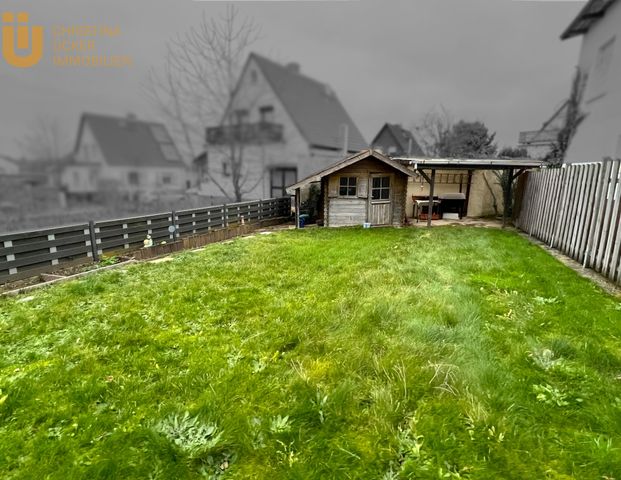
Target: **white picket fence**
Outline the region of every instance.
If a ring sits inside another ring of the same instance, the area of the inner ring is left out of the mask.
[[[516,221],[517,227],[612,280],[621,284],[621,228],[619,227],[621,212],[620,192],[621,188],[621,160],[616,159],[595,163],[565,165],[560,168],[550,168],[524,174],[521,187],[521,197],[518,201],[519,211]]]

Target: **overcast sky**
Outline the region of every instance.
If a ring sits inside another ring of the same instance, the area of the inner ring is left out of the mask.
[[[262,36],[252,49],[277,61],[300,63],[303,73],[331,85],[368,142],[386,120],[409,127],[434,106],[443,105],[458,119],[481,120],[496,133],[500,146],[516,144],[519,131],[539,128],[569,92],[570,82],[579,53],[580,37],[563,42],[558,38],[585,2],[572,1],[446,0],[365,0],[357,1],[316,1],[236,2],[241,14],[253,18],[262,28]],[[160,119],[141,88],[149,68],[160,64],[166,40],[196,24],[202,12],[219,16],[226,3],[185,0],[3,0],[1,11],[28,11],[32,23],[45,26],[48,43],[53,25],[119,25],[121,37],[99,42],[98,52],[133,56],[135,64],[122,69],[73,69],[52,67],[49,42],[42,62],[34,68],[16,69],[0,61],[0,153],[19,155],[17,142],[37,117],[56,118],[63,125],[69,144],[74,141],[81,111],[123,115],[132,112],[145,119]]]

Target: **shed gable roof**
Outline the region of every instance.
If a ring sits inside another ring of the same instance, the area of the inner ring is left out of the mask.
[[[99,114],[84,113],[81,118],[74,154],[78,152],[80,146],[85,124],[89,127],[98,144],[107,164],[113,166],[150,167],[185,167],[178,151],[166,128],[163,124],[138,120],[134,118],[108,116]]]
[[[376,150],[370,149],[365,149],[355,154],[351,155],[327,168],[314,174],[309,176],[293,185],[287,187],[286,191],[290,194],[294,194],[296,189],[301,188],[311,183],[320,181],[321,179],[362,160],[371,157],[387,165],[395,170],[408,176],[412,176],[413,172],[406,167],[384,155]]]
[[[353,152],[368,146],[357,127],[331,88],[327,85],[257,54],[253,52],[249,58],[254,60],[300,132],[309,144],[314,147],[336,149],[341,149],[343,145],[342,133],[342,125],[348,125],[348,149]]]

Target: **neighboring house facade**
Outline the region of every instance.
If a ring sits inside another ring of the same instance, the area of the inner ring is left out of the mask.
[[[187,188],[187,169],[173,141],[165,127],[159,123],[142,121],[133,116],[121,117],[84,113],[81,118],[76,142],[71,161],[62,171],[61,182],[67,194],[76,197],[89,197],[108,192],[112,192],[125,198],[134,200],[145,199],[174,194],[182,194]]]
[[[557,144],[558,140],[558,135],[565,124],[567,109],[567,100],[565,100],[556,110],[552,116],[545,122],[539,130],[527,131],[519,132],[518,147],[526,149],[528,157],[534,159],[543,159],[550,154]]]
[[[347,153],[355,152],[367,147],[365,140],[331,88],[327,85],[302,74],[297,63],[282,65],[252,52],[242,70],[235,91],[219,126],[209,127],[206,131],[206,158],[203,165],[205,181],[201,183],[200,190],[202,194],[217,196],[226,191],[227,195],[233,196],[233,177],[229,154],[231,147],[242,150],[242,166],[243,198],[248,199],[286,196],[285,188],[298,180],[322,169],[340,159]]]
[[[399,124],[395,124],[385,123],[379,131],[371,143],[371,147],[387,155],[396,156],[423,156],[424,154],[421,148],[411,132],[403,127]]]
[[[568,163],[601,161],[605,157],[621,158],[621,0],[589,0],[577,16],[561,36],[563,40],[582,35],[582,45],[577,67],[585,78],[582,100],[580,110],[586,114],[570,144],[564,160]]]

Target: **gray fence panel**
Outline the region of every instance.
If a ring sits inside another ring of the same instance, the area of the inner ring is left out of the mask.
[[[549,169],[525,174],[524,186],[520,203],[521,207],[516,223],[519,228],[558,249],[569,256],[606,276],[617,283],[621,282],[621,160],[609,160],[599,163],[566,165],[558,169]]]

